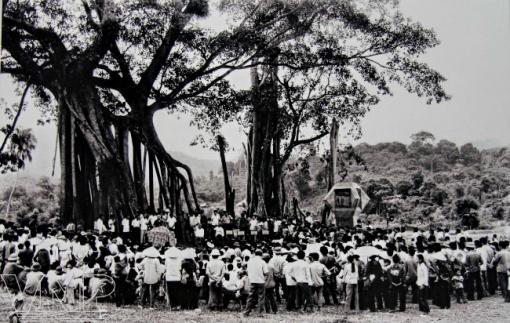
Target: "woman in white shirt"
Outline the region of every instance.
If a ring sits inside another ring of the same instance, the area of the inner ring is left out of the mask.
[[[351,302],[354,297],[354,303],[356,312],[359,311],[359,297],[357,285],[358,284],[359,274],[358,267],[354,261],[354,257],[350,254],[347,258],[347,263],[345,264],[345,268],[344,281],[346,285],[346,297],[345,310],[346,312],[350,311],[351,307]]]

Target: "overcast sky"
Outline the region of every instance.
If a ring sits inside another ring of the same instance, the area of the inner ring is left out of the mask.
[[[441,44],[427,53],[422,59],[439,71],[448,79],[445,86],[453,100],[439,105],[426,105],[424,101],[401,90],[395,90],[393,97],[384,98],[363,120],[363,136],[361,140],[372,144],[379,142],[392,141],[408,142],[411,134],[421,130],[431,131],[439,140],[445,138],[460,144],[472,141],[482,147],[510,145],[510,9],[508,0],[401,0],[402,12],[437,32]],[[161,111],[157,118],[156,126],[165,145],[170,151],[180,151],[197,158],[206,159],[217,159],[217,153],[198,147],[188,145],[198,132],[190,126],[186,116],[171,116]],[[35,125],[37,114],[29,108],[20,120],[21,127],[33,127],[38,140],[33,162],[26,172],[50,175],[56,135],[54,126],[39,127]],[[238,126],[233,124],[224,126],[223,133],[234,150],[228,154],[232,159],[240,153],[242,141],[246,139]],[[16,100],[10,80],[6,75],[0,77],[0,97],[12,103]],[[249,84],[248,74],[241,73],[231,79],[239,86],[246,88]]]

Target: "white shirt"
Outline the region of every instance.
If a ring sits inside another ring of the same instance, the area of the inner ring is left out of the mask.
[[[176,219],[175,217],[169,216],[168,215],[167,221],[169,229],[173,230],[175,229]]]
[[[352,270],[352,264],[350,263],[346,263],[344,267],[344,282],[348,284],[358,284],[359,275],[358,271],[358,267],[354,262],[354,273]]]
[[[115,225],[113,219],[110,219],[108,222],[108,227],[109,225],[110,232],[115,232]]]
[[[158,218],[156,215],[150,215],[152,216],[148,216],[150,217],[148,218],[152,226],[153,224],[153,227],[155,223]]]
[[[132,220],[131,224],[133,228],[139,228],[140,226],[140,222],[139,220],[135,218],[135,219]]]
[[[274,227],[273,231],[276,232],[278,232],[282,222],[281,220],[276,220],[274,223]]]
[[[428,268],[426,264],[424,263],[419,263],[417,269],[417,283],[416,281],[417,286],[428,286],[429,276],[428,272]]]
[[[148,223],[147,219],[143,218],[141,219],[140,220],[140,226],[141,230],[145,231],[148,229],[148,225],[147,221]]]
[[[219,226],[217,226],[213,229],[215,229],[215,236],[224,236],[225,234],[223,227]]]
[[[285,276],[287,286],[294,286],[296,285],[296,281],[293,279],[291,274],[293,270],[293,265],[294,267],[295,262],[289,263],[290,262],[285,262],[285,264],[283,266],[283,272]]]
[[[213,214],[211,220],[211,224],[214,226],[218,226],[219,224],[220,219],[220,215],[218,214]]]
[[[250,283],[264,284],[265,282],[265,276],[268,272],[268,270],[266,262],[259,256],[256,256],[252,258],[251,257],[247,264],[247,270],[248,276]]]
[[[177,258],[168,258],[168,256],[165,260],[165,275],[166,281],[180,281],[181,279],[181,272],[180,274],[181,266],[181,260]]]
[[[310,267],[308,263],[301,259],[300,259],[295,262],[294,262],[292,267],[291,268],[290,275],[295,279],[297,283],[309,283],[311,282],[310,271]]]
[[[122,221],[123,232],[125,233],[130,231],[130,224],[128,219],[126,218],[125,217]]]
[[[204,236],[204,229],[202,228],[198,228],[198,226],[195,230],[195,237],[198,238],[203,238]]]
[[[95,222],[94,225],[94,229],[100,234],[106,229],[103,223],[102,219],[98,218]]]
[[[251,219],[249,223],[250,225],[250,231],[254,231],[257,230],[258,221],[256,219],[252,219],[252,221]]]

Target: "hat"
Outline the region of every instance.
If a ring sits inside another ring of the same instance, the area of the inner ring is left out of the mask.
[[[471,249],[475,249],[475,245],[474,242],[466,242],[465,245],[466,248]]]
[[[41,266],[38,262],[34,262],[32,265],[31,269],[34,271],[37,271],[41,270]]]
[[[263,259],[270,259],[271,257],[269,253],[263,253],[262,256]]]
[[[218,249],[213,249],[211,253],[211,256],[220,256],[220,253]]]
[[[7,261],[12,262],[16,262],[18,258],[18,257],[16,253],[11,253],[13,254],[10,254],[7,260]]]
[[[282,248],[280,247],[275,247],[274,250],[274,254],[278,255],[281,254]]]
[[[166,249],[165,256],[167,258],[177,258],[179,257],[181,252],[180,251],[178,248],[174,247],[170,247],[167,251]]]
[[[160,256],[160,255],[159,251],[155,248],[153,247],[149,247],[143,251],[143,255],[146,257],[152,258],[156,258]]]
[[[212,248],[210,249],[214,248],[214,244],[210,242],[207,242],[206,244],[208,248]]]

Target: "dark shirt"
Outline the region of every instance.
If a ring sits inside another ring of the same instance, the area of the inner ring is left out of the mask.
[[[379,280],[381,277],[383,273],[383,271],[379,261],[375,260],[372,260],[368,262],[366,268],[366,275],[368,278],[372,275],[376,276],[374,280]]]
[[[29,249],[26,248],[21,251],[20,251],[18,255],[20,264],[21,265],[25,267],[29,267],[32,265],[32,261],[34,256],[34,252],[30,249]]]

